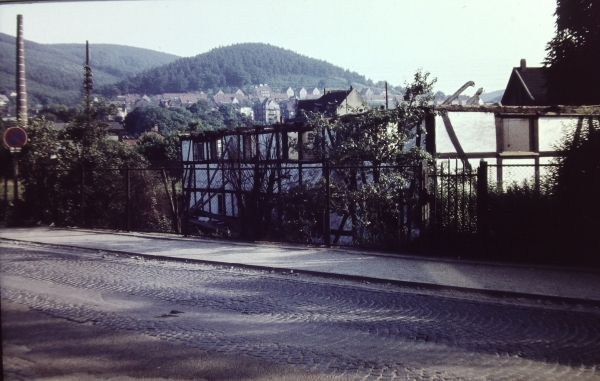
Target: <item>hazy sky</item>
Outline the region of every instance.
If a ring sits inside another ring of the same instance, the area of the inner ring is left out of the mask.
[[[140,47],[185,56],[195,56],[217,47],[246,42],[268,43],[357,72],[375,81],[387,80],[394,85],[403,85],[419,67],[438,78],[436,89],[451,94],[470,79],[487,92],[505,88],[512,68],[524,57],[529,66],[540,66],[545,56],[545,44],[554,36],[554,22],[555,0],[339,0],[171,0],[155,1],[141,0],[136,1],[102,1],[0,4],[0,32],[16,36],[16,14],[23,14],[25,39],[41,43],[89,43],[110,43]],[[464,94],[474,93],[472,88]]]

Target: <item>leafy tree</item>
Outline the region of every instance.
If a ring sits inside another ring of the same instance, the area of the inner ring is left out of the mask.
[[[550,168],[551,174],[540,182],[540,190],[535,187],[533,181],[526,181],[510,184],[504,192],[491,191],[489,197],[490,229],[491,234],[486,240],[490,253],[499,258],[507,258],[518,261],[533,261],[543,263],[554,263],[564,265],[600,265],[600,259],[597,248],[600,244],[599,229],[600,202],[598,198],[600,191],[600,121],[597,116],[583,118],[575,125],[569,126],[563,138],[556,148],[561,155],[554,159],[555,166]]]
[[[317,158],[325,158],[336,168],[331,177],[331,192],[336,195],[333,199],[333,209],[342,217],[342,224],[350,218],[354,243],[390,246],[399,245],[403,235],[411,233],[398,231],[403,225],[399,218],[405,205],[416,202],[416,174],[418,163],[430,157],[421,146],[421,125],[428,112],[425,106],[431,100],[433,85],[437,80],[429,80],[429,74],[418,71],[414,76],[413,82],[407,86],[404,99],[396,108],[387,110],[376,109],[363,113],[345,115],[329,119],[319,114],[311,114],[308,123],[314,130],[312,138],[300,147],[304,152]],[[316,187],[324,187],[323,182],[319,182]]]
[[[136,108],[125,117],[124,124],[126,129],[130,134],[138,135],[151,130],[154,126],[158,126],[159,132],[165,136],[175,132],[182,132],[187,131],[194,132],[214,130],[225,128],[246,127],[252,125],[252,121],[246,116],[240,113],[236,107],[231,105],[222,105],[215,109],[205,100],[201,100],[186,109],[178,107],[172,108],[166,108],[151,106],[140,108]]]
[[[564,138],[559,148],[565,155],[555,160],[559,165],[552,175],[552,191],[558,206],[557,210],[559,218],[558,224],[561,229],[560,237],[569,237],[563,240],[571,251],[576,252],[579,257],[587,255],[588,259],[600,264],[600,258],[597,254],[597,248],[600,243],[598,232],[600,228],[600,222],[598,218],[600,214],[600,202],[598,196],[600,192],[600,120],[596,117],[588,117],[575,131]]]
[[[196,116],[197,116],[209,113],[212,111],[212,107],[209,101],[205,100],[199,100],[198,102],[194,104],[189,107],[188,108],[189,111]]]
[[[138,230],[171,231],[176,224],[169,222],[171,199],[159,172],[139,170],[148,167],[147,159],[133,147],[107,138],[107,127],[116,110],[112,107],[101,102],[83,106],[64,130],[58,131],[53,128],[53,123],[43,118],[32,118],[27,128],[29,141],[22,151],[20,160],[21,180],[24,187],[24,215],[37,221],[59,225],[79,225],[107,228],[125,228],[127,219],[125,212],[128,204],[131,227]],[[130,199],[124,189],[128,177],[130,185]],[[131,171],[127,168],[137,168]]]
[[[230,105],[219,105],[218,112],[222,115],[223,123],[226,128],[231,129],[238,127],[248,127],[252,126],[253,122],[249,117],[245,115],[240,113],[237,107]]]
[[[191,132],[212,131],[214,128],[211,126],[206,124],[206,122],[201,119],[194,119],[188,123],[188,128],[187,130]]]
[[[166,134],[175,131],[185,131],[189,123],[193,121],[193,116],[188,110],[177,108],[170,109],[154,106],[138,107],[126,115],[124,122],[125,129],[132,135],[138,135],[151,130],[154,126],[158,126],[159,132]]]
[[[122,215],[122,205],[114,195],[118,194],[124,182],[114,180],[122,175],[113,172],[108,169],[116,168],[145,166],[145,160],[131,148],[118,142],[107,139],[109,118],[115,113],[114,108],[103,103],[92,103],[89,109],[85,106],[75,115],[74,119],[64,130],[58,131],[53,128],[53,123],[45,119],[33,118],[27,129],[29,141],[22,151],[20,162],[25,190],[24,197],[29,215],[39,221],[50,223],[73,225],[80,222],[81,211],[90,220],[101,226],[109,226],[115,223],[115,216]],[[86,199],[83,210],[79,201],[83,180]]]
[[[547,84],[548,100],[554,104],[571,104],[575,105],[592,104],[600,104],[600,69],[600,12],[600,6],[596,0],[557,0],[556,17],[556,35],[546,46],[547,56],[543,64],[547,67]]]
[[[192,114],[194,116],[195,120],[192,130],[193,131],[215,130],[225,127],[223,114],[217,110],[214,110],[210,102],[203,100],[199,100],[198,102],[190,106],[188,109]]]
[[[42,118],[43,116],[47,121],[57,122],[61,122],[66,123],[72,120],[76,116],[77,112],[76,108],[60,104],[54,104],[44,108],[38,113],[38,117]]]
[[[164,136],[154,132],[148,132],[141,135],[138,139],[135,147],[137,152],[143,156],[154,166],[163,166],[180,160],[180,146],[178,134],[177,132],[172,132]]]
[[[436,91],[435,94],[435,99],[440,100],[445,100],[447,96],[446,95],[446,94],[441,91]]]

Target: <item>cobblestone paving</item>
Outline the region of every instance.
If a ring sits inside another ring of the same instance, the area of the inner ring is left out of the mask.
[[[526,305],[474,298],[428,295],[392,286],[378,286],[292,274],[273,273],[195,264],[185,264],[90,252],[74,252],[1,244],[2,298],[21,303],[40,311],[82,323],[92,323],[115,329],[131,330],[193,347],[260,358],[279,363],[295,364],[301,368],[350,377],[359,380],[557,380],[600,379],[600,310],[581,311],[559,306]],[[107,300],[122,301],[119,307],[108,308],[92,300],[62,297],[59,293],[72,294],[68,290],[98,292]],[[34,292],[11,279],[24,279],[28,282],[57,287],[60,292]]]

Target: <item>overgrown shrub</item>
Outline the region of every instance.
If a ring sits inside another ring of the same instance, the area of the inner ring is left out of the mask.
[[[514,183],[507,186],[503,191],[491,190],[488,195],[489,211],[489,231],[484,243],[485,254],[492,258],[520,262],[555,263],[562,261],[560,253],[556,251],[557,226],[556,203],[552,196],[547,192],[536,190],[531,181],[526,180],[521,183]]]
[[[548,178],[542,179],[538,192],[531,182],[512,184],[503,192],[492,191],[489,196],[490,230],[486,248],[490,256],[510,260],[567,265],[600,266],[600,127],[597,119],[589,118],[579,123],[577,127],[571,126],[557,148],[561,155],[554,160],[556,165]]]
[[[569,133],[558,147],[564,155],[556,160],[559,165],[553,174],[551,191],[556,200],[557,205],[556,212],[559,217],[558,223],[560,236],[562,240],[560,248],[568,255],[584,263],[594,263],[600,265],[600,124],[599,119],[590,117],[585,120],[576,128]]]
[[[435,79],[429,79],[429,73],[417,71],[411,84],[407,85],[403,100],[392,109],[375,109],[362,112],[368,108],[366,104],[351,113],[343,115],[325,115],[317,113],[307,113],[307,125],[312,129],[308,139],[300,143],[298,147],[305,155],[330,163],[332,169],[330,181],[331,211],[342,217],[342,225],[338,229],[343,229],[346,222],[351,226],[352,244],[359,246],[370,246],[396,249],[410,242],[414,231],[418,229],[418,216],[415,216],[419,176],[417,169],[422,161],[431,158],[421,144],[424,136],[423,121],[431,111],[427,106],[433,98],[432,92]]]
[[[165,228],[165,217],[172,218],[169,195],[158,172],[149,170],[148,161],[133,147],[108,138],[107,122],[112,114],[111,108],[102,104],[94,104],[82,112],[63,130],[57,131],[48,120],[33,118],[27,127],[29,141],[20,154],[20,177],[24,190],[22,196],[23,202],[18,211],[20,218],[60,226],[80,226],[115,229],[127,229],[127,168],[130,168],[129,226],[134,230],[173,231],[173,227]]]

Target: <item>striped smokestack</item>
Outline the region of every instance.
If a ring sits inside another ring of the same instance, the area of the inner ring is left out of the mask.
[[[17,60],[16,64],[17,86],[17,124],[22,127],[27,126],[27,97],[26,86],[25,63],[23,29],[23,15],[17,15],[17,35],[16,54]]]

